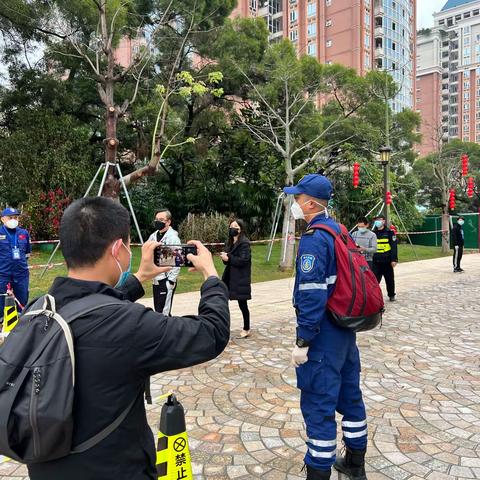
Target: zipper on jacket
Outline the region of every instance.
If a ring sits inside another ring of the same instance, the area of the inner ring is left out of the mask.
[[[41,371],[39,367],[35,367],[33,372],[32,385],[30,404],[29,413],[29,417],[32,430],[33,438],[34,457],[40,456],[40,438],[38,424],[37,414],[38,398],[40,391],[41,375]]]

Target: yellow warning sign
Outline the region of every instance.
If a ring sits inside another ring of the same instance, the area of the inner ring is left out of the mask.
[[[162,408],[158,438],[156,464],[158,480],[193,480],[191,461],[185,424],[185,416],[183,407],[178,401],[172,393]]]
[[[8,297],[5,302],[3,321],[3,333],[9,333],[17,325],[18,321],[18,314],[13,298],[13,305],[7,305]]]

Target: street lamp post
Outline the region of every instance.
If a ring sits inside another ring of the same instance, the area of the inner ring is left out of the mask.
[[[389,206],[387,200],[387,194],[390,190],[389,183],[389,170],[390,156],[392,151],[391,147],[387,145],[380,148],[379,150],[381,163],[383,167],[384,183],[383,199],[384,201],[384,210],[385,222],[386,226],[389,226]]]

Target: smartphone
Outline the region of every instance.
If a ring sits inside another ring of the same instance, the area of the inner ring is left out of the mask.
[[[197,247],[194,245],[187,244],[189,245],[162,245],[154,249],[154,261],[155,265],[165,267],[193,267],[193,264],[187,259],[187,255],[190,254],[197,255]]]

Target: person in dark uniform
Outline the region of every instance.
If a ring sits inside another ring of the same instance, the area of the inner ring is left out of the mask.
[[[376,217],[373,230],[377,237],[377,253],[374,254],[373,261],[373,271],[379,284],[384,276],[387,289],[387,293],[391,302],[395,301],[395,290],[394,269],[398,263],[398,259],[397,238],[393,231],[386,227],[385,222],[385,218],[382,214],[381,216]]]
[[[463,228],[464,222],[464,218],[460,216],[457,220],[457,223],[453,226],[452,231],[452,237],[454,249],[453,260],[453,269],[454,273],[460,273],[465,271],[460,267],[460,264],[463,256],[464,244],[464,233]]]
[[[229,228],[229,238],[226,245],[226,252],[221,252],[220,256],[223,262],[226,266],[222,279],[229,289],[229,296],[230,300],[237,300],[243,317],[243,329],[239,336],[246,339],[250,334],[250,313],[248,307],[247,301],[251,299],[251,253],[250,242],[245,233],[245,224],[240,218],[231,222]]]
[[[30,237],[28,231],[19,227],[19,220],[20,212],[16,209],[10,207],[3,210],[1,217],[2,224],[0,228],[0,294],[6,294],[8,284],[10,284],[14,294],[20,304],[24,306],[27,304],[29,293],[29,278],[28,259],[31,253]],[[3,314],[4,302],[5,296],[0,296],[0,315]],[[17,307],[21,312],[21,308],[17,303]]]

